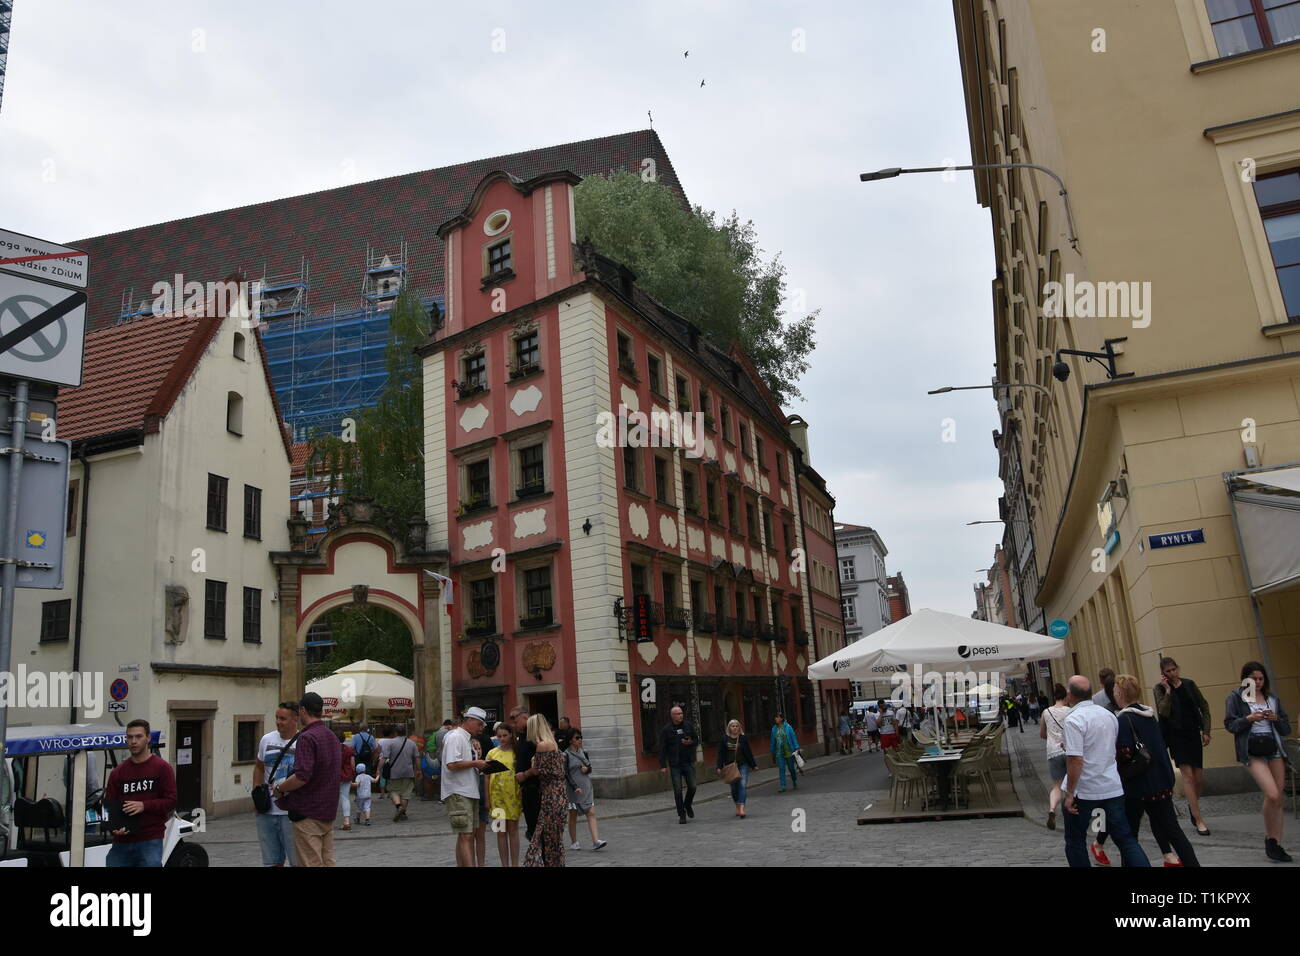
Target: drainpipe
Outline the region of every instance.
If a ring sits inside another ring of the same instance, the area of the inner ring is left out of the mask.
[[[83,600],[86,560],[88,517],[89,510],[91,466],[83,443],[76,456],[83,468],[81,493],[79,505],[80,509],[77,581],[75,591],[75,615],[72,669],[74,674],[79,673],[82,627],[83,621]],[[77,723],[77,706],[74,699],[69,718],[70,723]]]

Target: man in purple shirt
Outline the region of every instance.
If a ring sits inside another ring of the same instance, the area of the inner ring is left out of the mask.
[[[333,825],[338,809],[341,750],[337,739],[322,720],[323,700],[319,694],[308,692],[301,698],[299,716],[303,728],[296,743],[294,773],[279,784],[273,792],[279,807],[287,811],[294,824],[294,846],[298,865],[308,867],[335,867],[333,847]]]

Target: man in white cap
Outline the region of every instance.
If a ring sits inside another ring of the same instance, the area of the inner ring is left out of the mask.
[[[441,798],[448,811],[451,828],[456,835],[456,862],[459,867],[475,867],[474,838],[478,824],[479,773],[486,765],[486,760],[476,759],[471,736],[481,733],[486,728],[487,713],[479,707],[471,707],[464,713],[461,725],[447,734],[443,742],[441,785]]]

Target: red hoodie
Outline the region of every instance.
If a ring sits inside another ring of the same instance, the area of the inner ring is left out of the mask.
[[[118,842],[133,843],[164,839],[166,822],[176,807],[176,787],[174,770],[168,762],[155,754],[151,754],[148,760],[138,764],[129,759],[115,768],[110,775],[104,794],[105,799],[142,802],[144,807],[139,817],[140,823],[137,829],[122,836],[113,838]]]

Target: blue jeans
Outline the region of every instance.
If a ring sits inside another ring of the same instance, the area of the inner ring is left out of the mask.
[[[786,757],[777,756],[775,759],[779,774],[780,787],[783,791],[786,787],[786,770],[788,765],[788,767],[793,785],[797,788],[797,766],[793,755]]]
[[[730,785],[732,799],[735,804],[742,805],[746,803],[746,791],[750,767],[746,764],[738,764],[738,768],[740,776],[738,780]]]
[[[256,815],[257,834],[260,847],[263,866],[297,865],[294,850],[294,826],[287,813],[278,814],[266,813]]]
[[[1071,867],[1088,867],[1092,865],[1087,846],[1088,829],[1094,808],[1101,807],[1105,813],[1103,831],[1107,832],[1120,852],[1124,867],[1150,867],[1150,862],[1129,825],[1125,799],[1122,795],[1106,800],[1092,800],[1076,799],[1077,814],[1064,812],[1065,849],[1067,860]]]
[[[106,867],[162,867],[162,857],[163,839],[129,843],[123,842],[115,842],[107,854]]]
[[[685,816],[687,807],[691,809],[696,791],[696,772],[694,764],[683,766],[672,766],[670,772],[678,817]],[[684,800],[682,791],[683,782],[685,780],[686,790]]]

